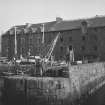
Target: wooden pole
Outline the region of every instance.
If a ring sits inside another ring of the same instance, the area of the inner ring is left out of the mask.
[[[44,43],[44,23],[43,25],[43,34],[42,39],[42,43]]]
[[[15,33],[15,50],[14,48],[15,52],[14,50],[15,54],[15,58],[17,55],[17,40],[16,36],[17,38],[16,31],[16,27],[14,27]]]

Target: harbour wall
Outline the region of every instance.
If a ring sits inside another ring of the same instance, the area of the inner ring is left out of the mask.
[[[3,95],[2,97],[4,105],[44,105],[42,104],[49,105],[70,105],[74,104],[76,105],[81,104],[85,105],[86,104],[85,102],[90,98],[88,97],[93,97],[93,95],[97,93],[104,85],[105,87],[105,63],[103,62],[99,63],[94,63],[86,64],[72,65],[74,66],[69,65],[69,76],[68,78],[58,77],[37,77],[19,76],[13,76],[5,77],[4,80],[4,85],[2,93]],[[95,101],[94,99],[93,101]],[[84,102],[85,104],[83,104]],[[91,105],[90,103],[89,105]]]

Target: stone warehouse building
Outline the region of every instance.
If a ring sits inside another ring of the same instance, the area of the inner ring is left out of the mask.
[[[60,37],[57,42],[57,44],[53,52],[53,56],[54,55],[56,60],[64,60],[68,48],[73,48],[75,60],[80,60],[87,59],[91,60],[92,59],[96,60],[97,59],[102,61],[105,60],[105,17],[103,16],[97,16],[92,18],[73,20],[64,20],[61,18],[56,18],[56,21],[42,23],[34,24],[29,24],[17,26],[14,26],[16,27],[16,32],[15,30],[13,26],[11,29],[10,29],[4,34],[2,36],[2,56],[5,56],[11,59],[15,56],[15,50],[14,52],[15,46],[15,31],[16,33],[17,45],[17,56],[18,58],[21,56],[26,57],[29,55],[34,56],[38,55],[45,56],[47,53],[52,41],[60,31]],[[44,31],[44,43],[42,43],[43,33],[43,29]]]

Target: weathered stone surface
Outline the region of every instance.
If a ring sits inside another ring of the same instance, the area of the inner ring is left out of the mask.
[[[69,66],[69,76],[68,78],[60,77],[36,77],[18,76],[13,76],[5,78],[4,87],[5,91],[4,92],[5,96],[4,99],[5,105],[44,105],[69,105],[73,103],[75,103],[75,105],[82,102],[79,101],[87,97],[92,95],[93,94],[105,84],[105,63],[92,63],[90,64],[82,64],[73,66]]]

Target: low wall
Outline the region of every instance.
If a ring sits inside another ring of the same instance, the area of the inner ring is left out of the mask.
[[[80,96],[82,95],[80,94],[83,94],[87,92],[91,92],[92,90],[93,89],[98,85],[103,82],[105,78],[104,79],[105,73],[105,63],[91,63],[87,64],[82,64],[74,66],[71,66],[70,64],[69,69],[69,74],[70,78],[69,76],[71,83],[70,82],[71,88],[71,93],[74,93],[74,91],[77,91]]]

